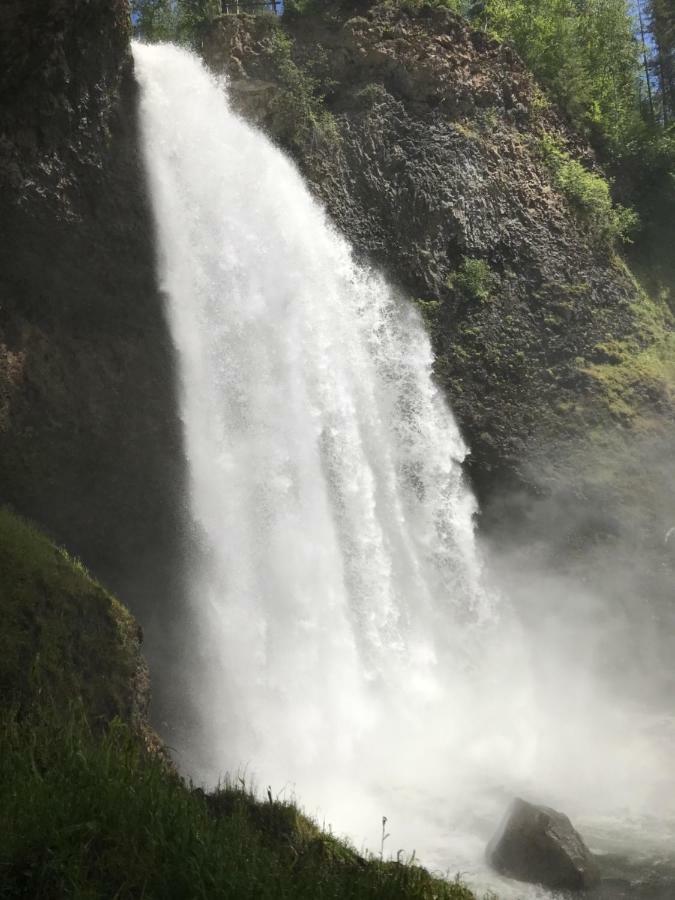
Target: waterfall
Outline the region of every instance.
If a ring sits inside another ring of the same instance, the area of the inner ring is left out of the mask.
[[[158,238],[160,276],[179,365],[182,421],[189,469],[189,509],[198,549],[186,577],[200,651],[192,663],[192,683],[201,714],[198,752],[181,762],[193,777],[212,783],[223,773],[244,769],[277,792],[286,787],[340,832],[349,829],[357,842],[379,830],[382,814],[388,814],[398,847],[425,847],[430,858],[466,868],[480,866],[485,842],[512,791],[533,776],[535,759],[549,784],[579,784],[570,749],[572,737],[590,748],[600,728],[614,736],[614,725],[589,714],[571,666],[539,707],[521,629],[483,582],[473,523],[476,503],[461,473],[466,449],[451,413],[433,380],[430,344],[414,305],[368,267],[357,263],[290,161],[261,134],[230,111],[225,87],[191,54],[174,46],[136,46],[133,50],[142,91],[141,124]],[[561,698],[572,730],[569,740],[559,727]],[[609,770],[600,763],[583,774],[590,784]],[[546,728],[554,737],[545,753]]]

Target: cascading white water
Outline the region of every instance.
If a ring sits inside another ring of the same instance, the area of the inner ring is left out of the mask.
[[[432,381],[430,345],[415,311],[376,274],[357,264],[284,154],[229,110],[225,90],[190,53],[172,46],[134,48],[142,95],[142,132],[158,232],[161,278],[179,361],[185,441],[189,464],[190,508],[201,553],[189,574],[190,600],[200,633],[200,658],[193,661],[194,688],[202,711],[201,754],[182,761],[193,776],[210,781],[244,766],[275,791],[296,784],[300,799],[338,830],[372,841],[385,813],[397,847],[424,849],[428,860],[471,871],[481,869],[484,844],[512,790],[527,782],[540,785],[570,775],[568,743],[546,742],[542,734],[556,722],[556,707],[543,714],[519,630],[483,586],[473,532],[474,500],[461,475],[464,446],[451,414]],[[616,767],[645,747],[623,746]],[[576,789],[597,777],[597,767],[577,777]],[[594,720],[610,736],[616,723]]]

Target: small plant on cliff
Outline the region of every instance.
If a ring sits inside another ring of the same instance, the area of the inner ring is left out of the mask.
[[[483,302],[489,299],[494,283],[494,276],[488,264],[483,260],[475,258],[464,257],[458,270],[449,276],[447,280],[447,286],[451,289],[455,289],[470,299]]]
[[[356,93],[356,98],[360,106],[365,109],[369,109],[386,101],[390,96],[383,84],[376,82],[371,82]]]
[[[338,139],[334,118],[323,106],[322,97],[318,94],[318,82],[295,63],[292,56],[293,42],[278,23],[273,30],[267,45],[266,52],[275,72],[282,89],[275,102],[275,112],[281,121],[282,127],[281,136],[283,141],[302,150],[319,141],[330,143]]]
[[[622,206],[613,202],[608,181],[600,175],[590,171],[563,149],[551,135],[545,134],[540,140],[541,153],[546,164],[553,174],[554,182],[573,208],[588,225],[591,231],[600,242],[610,245],[617,241],[630,242],[630,236],[640,221],[634,210]]]

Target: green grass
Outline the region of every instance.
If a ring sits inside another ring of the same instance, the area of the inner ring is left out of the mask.
[[[473,894],[463,885],[435,879],[418,866],[363,857],[346,843],[322,831],[291,803],[259,802],[248,792],[227,787],[212,796],[190,789],[155,756],[146,752],[128,727],[115,720],[103,735],[91,733],[83,716],[32,715],[23,719],[6,710],[0,717],[0,899],[97,898],[172,900],[229,898],[259,900],[321,900],[327,898],[409,898],[413,900],[473,900]]]

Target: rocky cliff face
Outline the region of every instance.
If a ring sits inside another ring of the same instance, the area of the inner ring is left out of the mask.
[[[178,597],[183,469],[172,352],[155,275],[153,228],[140,160],[128,8],[125,0],[51,0],[43,5],[21,2],[3,3],[0,18],[0,500],[28,516],[76,554],[152,628],[149,655],[155,663],[163,650],[173,598]]]
[[[227,73],[234,106],[292,154],[337,225],[364,256],[383,268],[420,305],[434,342],[437,378],[444,388],[472,448],[468,467],[483,506],[483,528],[501,541],[540,546],[548,559],[584,555],[588,542],[628,552],[649,552],[649,568],[665,566],[672,575],[673,554],[664,544],[674,493],[664,454],[673,436],[673,344],[668,310],[645,297],[617,254],[560,191],[546,158],[546,145],[552,141],[592,167],[592,156],[566,128],[512,50],[494,43],[443,7],[382,4],[354,17],[332,13],[297,16],[280,24],[271,17],[224,16],[214,22],[203,43],[204,58],[217,71]]]

